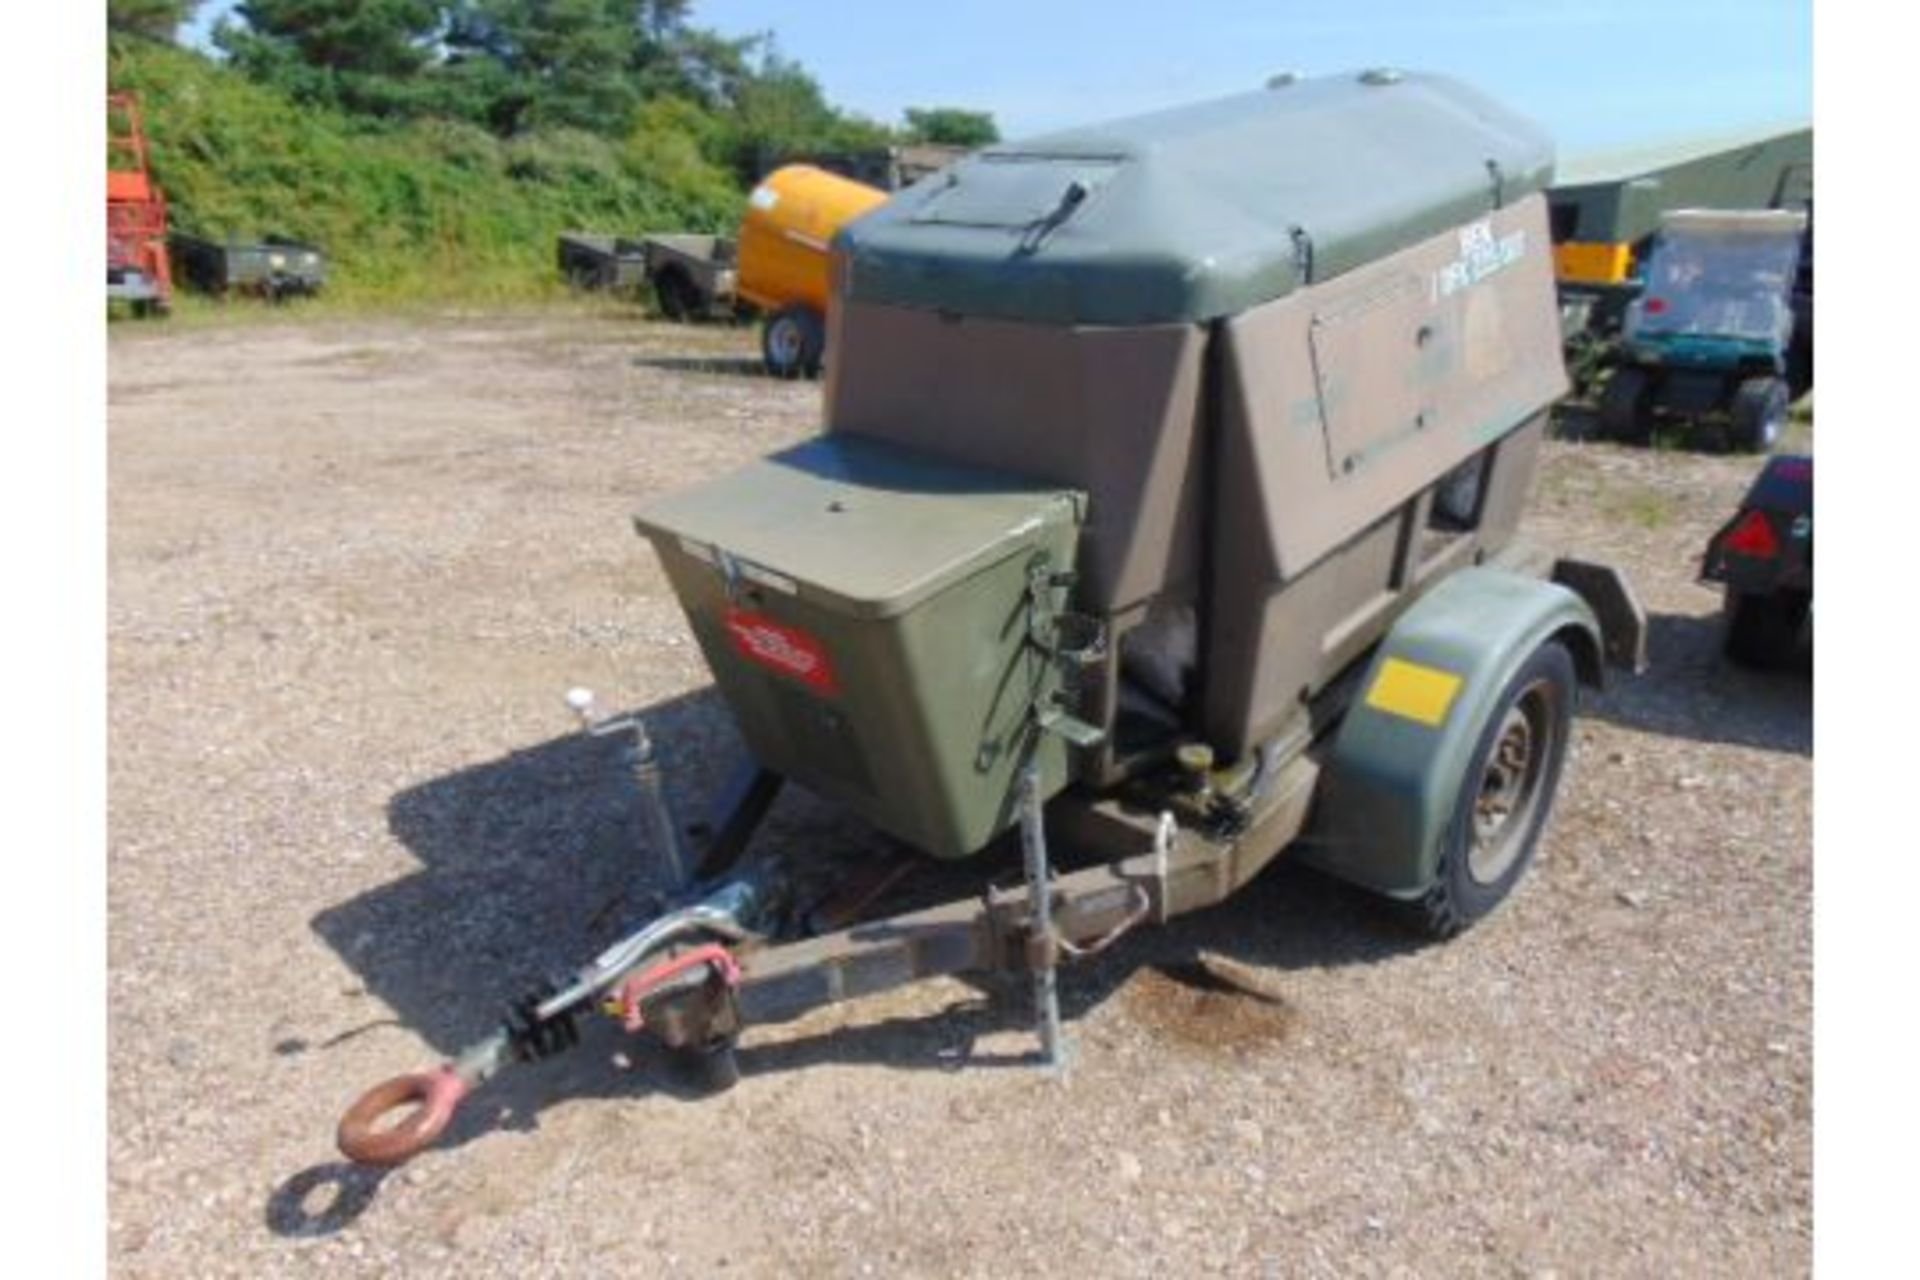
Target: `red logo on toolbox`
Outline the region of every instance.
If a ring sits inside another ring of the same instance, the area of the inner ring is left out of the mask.
[[[838,686],[824,646],[815,638],[802,630],[779,623],[758,613],[738,608],[730,608],[724,621],[737,650],[751,661],[798,680],[823,694],[838,694]]]

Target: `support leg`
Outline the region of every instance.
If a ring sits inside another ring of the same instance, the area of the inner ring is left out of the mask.
[[[1049,1070],[1058,1071],[1064,1067],[1065,1052],[1057,986],[1057,954],[1052,921],[1051,880],[1045,838],[1038,766],[1029,764],[1022,776],[1021,832],[1031,908],[1031,931],[1034,944],[1029,953],[1035,957],[1033,979],[1037,1026],[1044,1063]]]

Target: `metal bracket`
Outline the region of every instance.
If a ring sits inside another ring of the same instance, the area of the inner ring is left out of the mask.
[[[1055,595],[1071,588],[1078,576],[1069,571],[1054,571],[1045,556],[1037,557],[1028,568],[1028,640],[1058,668],[1062,687],[1034,705],[1035,719],[1041,730],[1057,734],[1076,747],[1091,749],[1105,740],[1104,730],[1075,716],[1065,708],[1073,701],[1073,690],[1086,673],[1103,665],[1108,655],[1105,623],[1093,616],[1057,607]]]
[[[725,595],[730,605],[739,605],[742,575],[739,561],[725,549],[717,546],[713,547],[715,563],[722,577]]]
[[[1645,612],[1623,575],[1612,566],[1563,557],[1554,562],[1551,572],[1552,580],[1567,587],[1581,597],[1593,611],[1600,624],[1605,655],[1609,663],[1635,674],[1643,673],[1647,668],[1647,621]]]
[[[1056,703],[1043,703],[1035,707],[1035,721],[1043,731],[1058,735],[1075,747],[1089,749],[1099,746],[1105,739],[1105,731],[1065,711]]]

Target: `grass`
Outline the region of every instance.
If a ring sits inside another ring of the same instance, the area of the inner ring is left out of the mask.
[[[110,85],[141,95],[155,174],[167,196],[174,227],[218,238],[281,233],[318,244],[329,256],[328,308],[386,308],[456,302],[552,301],[563,292],[553,264],[555,235],[574,226],[623,231],[724,229],[736,223],[743,196],[728,174],[704,160],[670,115],[656,116],[630,139],[613,140],[565,129],[501,140],[473,126],[437,120],[385,125],[298,103],[192,52],[136,39],[115,39],[109,46]],[[196,305],[182,298],[177,314],[192,324]]]
[[[1672,495],[1648,489],[1636,489],[1630,492],[1610,495],[1603,505],[1608,520],[1631,524],[1650,531],[1661,529],[1672,523],[1676,516],[1677,499]]]

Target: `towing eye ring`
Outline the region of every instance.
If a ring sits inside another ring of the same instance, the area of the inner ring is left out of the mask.
[[[457,1107],[473,1087],[448,1064],[432,1070],[396,1076],[375,1086],[362,1095],[343,1116],[337,1129],[337,1147],[348,1159],[363,1164],[388,1168],[403,1163],[436,1141],[447,1128]],[[406,1117],[390,1127],[378,1128],[379,1120],[406,1105],[414,1108]]]
[[[485,1043],[458,1060],[430,1070],[397,1076],[378,1084],[361,1095],[340,1120],[336,1136],[337,1148],[349,1159],[364,1166],[391,1167],[404,1163],[437,1141],[451,1123],[454,1112],[479,1081],[491,1074],[501,1055],[509,1053],[507,1032]],[[728,948],[709,942],[627,977],[607,1006],[607,1012],[618,1014],[631,1032],[643,1026],[642,1004],[648,994],[697,968],[710,967],[724,989],[735,989],[742,979],[739,964]],[[411,1111],[393,1124],[382,1127],[381,1122],[392,1113],[411,1106]]]

